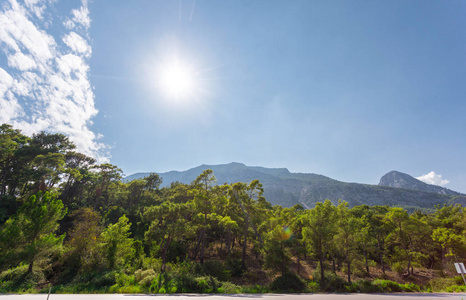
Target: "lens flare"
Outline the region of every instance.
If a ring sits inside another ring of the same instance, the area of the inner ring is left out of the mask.
[[[293,237],[293,233],[291,229],[287,226],[283,226],[281,234],[281,240],[288,240]]]

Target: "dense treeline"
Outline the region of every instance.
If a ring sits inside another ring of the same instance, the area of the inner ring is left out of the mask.
[[[235,284],[268,284],[277,276],[268,288],[275,290],[311,290],[319,284],[321,290],[339,284],[351,291],[353,279],[384,277],[386,273],[394,271],[407,278],[418,276],[415,270],[441,270],[466,256],[466,214],[461,206],[437,207],[434,213],[427,214],[416,211],[410,214],[402,208],[366,205],[349,208],[345,201],[334,205],[328,200],[308,210],[299,205],[288,208],[270,205],[263,196],[263,187],[257,179],[249,183],[217,184],[213,171],[207,169],[190,184],[172,183],[169,187],[161,188],[162,179],[156,174],[129,182],[122,182],[122,171],[112,164],[97,164],[94,159],[74,151],[76,146],[64,135],[44,132],[28,137],[8,124],[0,126],[0,267],[0,291],[7,292],[40,289],[51,283],[60,291],[122,291],[145,292],[233,292],[246,291]],[[309,268],[315,270],[314,277],[309,277]],[[268,290],[256,287],[259,292]]]

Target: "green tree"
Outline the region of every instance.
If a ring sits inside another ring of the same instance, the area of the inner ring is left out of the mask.
[[[214,211],[215,206],[214,203],[214,195],[212,192],[212,188],[216,181],[216,179],[211,169],[207,169],[200,174],[193,183],[194,188],[190,191],[194,197],[192,201],[194,209],[196,213],[193,217],[193,221],[199,232],[199,236],[195,251],[194,257],[196,257],[199,251],[200,264],[204,264],[204,253],[206,246],[207,238],[206,233],[210,225],[211,215]]]
[[[325,282],[324,265],[325,255],[328,249],[331,247],[332,241],[337,231],[336,224],[336,208],[328,199],[323,203],[316,203],[315,207],[307,212],[306,217],[307,215],[306,225],[303,230],[303,235],[304,239],[309,246],[312,254],[319,260],[321,281]]]
[[[7,192],[7,179],[10,178],[15,164],[15,157],[18,149],[22,147],[27,144],[28,139],[26,136],[22,135],[20,130],[14,129],[11,125],[5,124],[0,125],[0,204],[2,201],[4,196]]]
[[[172,242],[182,240],[187,229],[187,216],[189,213],[190,205],[186,204],[172,203],[167,201],[158,206],[153,206],[149,207],[144,210],[143,220],[150,223],[148,230],[145,233],[145,237],[147,244],[151,245],[156,244],[162,248],[161,255],[162,261],[161,272],[165,272],[165,268],[169,249]]]
[[[414,275],[412,262],[419,261],[425,257],[425,243],[423,248],[422,245],[422,241],[431,241],[431,233],[429,228],[424,220],[409,215],[407,211],[402,208],[395,207],[390,209],[386,219],[391,223],[393,230],[389,237],[391,243],[394,250],[393,255],[395,260],[407,264],[407,275]]]
[[[8,219],[1,233],[2,240],[5,248],[2,247],[3,256],[5,264],[15,264],[22,261],[29,263],[28,273],[32,272],[35,261],[41,258],[47,258],[52,254],[59,250],[62,245],[65,235],[56,236],[55,233],[59,226],[58,222],[64,217],[67,211],[60,200],[48,192],[42,193],[40,192],[29,197],[21,207],[17,214]]]
[[[100,257],[99,245],[100,241],[100,237],[102,230],[100,224],[101,219],[98,213],[91,208],[80,208],[72,213],[70,216],[73,220],[73,226],[69,231],[69,238],[65,243],[65,245],[68,249],[65,260],[66,267],[68,268],[67,272],[75,273],[81,270],[86,271],[90,271],[95,267],[99,265]]]
[[[246,252],[248,240],[248,236],[249,228],[252,227],[256,238],[256,241],[262,244],[261,237],[257,229],[259,222],[260,211],[262,210],[261,204],[263,203],[263,188],[259,180],[252,180],[250,184],[242,183],[236,183],[232,185],[231,194],[231,198],[236,200],[236,204],[240,207],[243,214],[242,222],[243,224],[243,233],[242,256],[242,264],[243,268],[246,268]]]
[[[130,231],[131,223],[129,223],[129,219],[124,215],[119,218],[118,222],[114,224],[111,224],[102,232],[101,237],[103,252],[106,259],[107,264],[110,269],[118,269],[125,266],[126,262],[130,260],[133,255],[134,250],[132,246],[134,241],[129,237],[131,233]]]
[[[357,243],[357,237],[362,226],[360,220],[354,217],[350,212],[347,202],[339,202],[339,204],[337,207],[337,233],[335,239],[338,247],[344,255],[345,260],[347,265],[347,279],[350,284],[351,282],[351,266],[352,262],[355,258]]]
[[[432,238],[440,247],[440,260],[443,262],[447,257],[462,258],[466,257],[466,248],[465,227],[463,222],[464,214],[464,209],[459,205],[449,205],[451,206],[436,207],[436,211],[431,216],[430,220],[429,220],[433,230],[432,234]]]

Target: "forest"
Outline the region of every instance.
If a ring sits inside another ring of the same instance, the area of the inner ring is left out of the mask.
[[[75,151],[77,147],[63,134],[42,132],[29,137],[7,124],[2,124],[0,131],[0,293],[27,293],[48,292],[50,287],[53,293],[254,293],[281,292],[407,292],[466,291],[462,278],[456,272],[453,263],[462,262],[466,255],[466,212],[461,205],[437,206],[431,214],[416,210],[411,213],[399,207],[361,205],[350,208],[345,201],[327,200],[309,210],[297,205],[288,208],[270,204],[263,196],[264,191],[259,181],[228,183],[217,183],[212,170],[205,170],[190,184],[174,182],[167,187],[160,188],[163,178],[154,173],[142,179],[125,182],[121,168],[108,163],[98,164],[95,159]]]

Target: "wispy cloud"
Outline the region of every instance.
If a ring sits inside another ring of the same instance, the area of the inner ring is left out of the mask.
[[[9,123],[29,134],[41,131],[61,132],[69,136],[81,152],[106,162],[105,145],[98,142],[99,136],[90,129],[91,120],[97,113],[94,103],[94,95],[89,78],[89,59],[92,53],[88,32],[91,23],[87,1],[83,0],[80,7],[73,9],[65,19],[60,36],[54,36],[47,31],[53,21],[51,14],[47,14],[47,10],[53,5],[54,1],[48,0],[25,0],[23,4],[13,0],[9,0],[0,10],[0,47],[6,59],[0,59],[0,123]]]
[[[449,183],[449,180],[445,179],[443,179],[441,174],[437,174],[433,171],[418,177],[415,178],[426,183],[440,186],[444,186]]]

